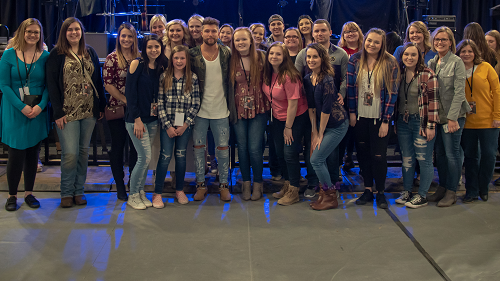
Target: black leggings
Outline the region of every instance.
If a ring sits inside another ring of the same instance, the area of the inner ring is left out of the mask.
[[[33,191],[33,189],[37,171],[38,158],[40,146],[40,142],[32,147],[22,150],[17,149],[9,147],[8,153],[7,174],[7,179],[9,190],[9,195],[17,195],[18,186],[20,181],[22,172],[24,171],[24,181],[25,191]]]
[[[387,170],[387,149],[391,127],[389,124],[388,134],[382,138],[378,136],[380,126],[382,122],[378,119],[364,118],[360,117],[354,128],[354,132],[356,141],[357,157],[364,182],[365,187],[373,187],[373,182],[375,180],[376,190],[380,192],[384,192]]]
[[[111,138],[111,150],[108,152],[110,160],[110,164],[113,176],[117,186],[117,188],[124,188],[124,175],[125,177],[124,168],[124,149],[127,139],[129,139],[129,174],[131,175],[133,169],[137,161],[137,153],[125,127],[125,123],[124,119],[108,120],[107,122],[109,127]]]

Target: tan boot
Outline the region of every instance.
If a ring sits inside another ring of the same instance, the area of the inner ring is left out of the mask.
[[[258,200],[262,197],[263,191],[263,184],[261,181],[260,183],[254,182],[253,187],[253,192],[251,196],[251,200],[254,201]]]
[[[242,185],[242,193],[241,198],[246,201],[250,200],[251,196],[251,182],[249,181],[244,181]]]
[[[231,201],[231,195],[227,184],[221,184],[219,185],[220,199],[222,201]]]
[[[196,188],[197,186],[197,190],[194,196],[193,195],[193,200],[195,201],[199,201],[204,200],[208,192],[208,190],[204,182],[200,183],[197,183]]]
[[[277,199],[279,199],[283,197],[287,190],[290,184],[290,182],[289,181],[285,181],[283,187],[282,185],[282,189],[278,192],[273,193],[272,196]]]
[[[455,191],[447,190],[446,191],[445,195],[437,204],[438,207],[449,207],[454,204],[456,203],[457,199],[456,193]]]
[[[291,205],[299,201],[299,188],[291,185],[289,185],[289,186],[286,193],[285,194],[282,198],[278,200],[278,204],[287,206],[290,205]]]

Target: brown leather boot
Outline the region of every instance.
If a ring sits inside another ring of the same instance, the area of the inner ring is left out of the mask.
[[[62,208],[69,208],[73,206],[73,197],[65,197],[61,198],[61,202],[60,205]]]
[[[231,201],[231,195],[227,184],[219,184],[220,200],[223,201]]]
[[[436,193],[427,196],[427,201],[432,202],[437,202],[439,201],[445,196],[446,190],[444,187],[440,186],[438,186],[438,187],[435,192]]]
[[[263,184],[262,182],[258,183],[259,182],[254,182],[253,187],[253,192],[251,196],[251,200],[254,201],[258,200],[262,197],[263,191]]]
[[[277,199],[279,199],[283,197],[287,190],[290,184],[290,182],[289,181],[285,181],[284,184],[279,192],[276,192],[272,194],[273,197]]]
[[[290,205],[295,204],[293,203],[299,202],[299,188],[291,185],[289,185],[287,190],[283,197],[282,198],[278,200],[278,204],[287,206]]]
[[[198,184],[196,186],[197,190],[194,196],[193,195],[193,200],[195,201],[199,201],[204,200],[208,192],[208,190],[204,182],[200,183],[196,183]]]
[[[330,189],[324,192],[323,200],[321,202],[311,205],[312,209],[317,210],[324,210],[333,209],[338,207],[337,195],[336,194],[336,189]]]
[[[242,193],[241,198],[246,201],[250,200],[251,196],[251,182],[249,181],[244,181],[242,185]]]
[[[311,207],[316,204],[321,203],[325,195],[325,191],[320,187],[319,196],[317,200],[313,202],[310,202],[309,204]]]
[[[455,204],[457,200],[456,191],[446,190],[446,192],[444,196],[437,204],[438,207],[449,207],[454,204]]]
[[[78,196],[74,196],[74,201],[76,205],[87,205],[87,201],[85,195],[80,195]]]

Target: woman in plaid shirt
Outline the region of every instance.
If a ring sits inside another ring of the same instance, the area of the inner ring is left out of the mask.
[[[419,208],[427,205],[426,195],[434,175],[432,157],[435,139],[435,125],[438,120],[438,102],[437,79],[434,75],[434,72],[425,66],[425,61],[419,45],[408,41],[402,48],[399,59],[402,76],[398,97],[398,101],[395,107],[397,113],[395,113],[398,138],[403,159],[402,170],[404,189],[396,202],[411,208]],[[416,163],[416,158],[420,165],[420,183],[418,193],[412,197],[411,193]]]
[[[198,78],[195,73],[191,72],[190,60],[187,46],[179,45],[172,48],[172,53],[169,59],[169,64],[167,69],[160,77],[160,85],[158,99],[158,113],[161,128],[160,132],[161,154],[158,161],[155,185],[155,191],[153,197],[153,207],[158,208],[163,208],[162,193],[164,181],[172,155],[172,151],[175,143],[175,156],[176,196],[180,204],[188,204],[188,199],[183,191],[183,187],[186,168],[186,151],[188,142],[191,135],[191,131],[194,120],[200,108],[200,99]]]

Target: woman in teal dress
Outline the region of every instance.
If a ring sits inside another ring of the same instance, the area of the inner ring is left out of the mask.
[[[41,204],[32,194],[37,169],[38,155],[41,141],[46,138],[48,133],[46,108],[48,100],[48,92],[45,86],[45,66],[49,53],[43,50],[43,31],[41,23],[37,19],[29,18],[21,23],[13,38],[10,42],[12,47],[4,52],[0,62],[0,89],[3,93],[0,108],[1,127],[0,131],[1,141],[9,146],[7,170],[7,178],[9,189],[9,195],[5,208],[9,211],[17,211],[17,192],[22,172],[24,172],[25,202],[30,208],[38,208]]]

